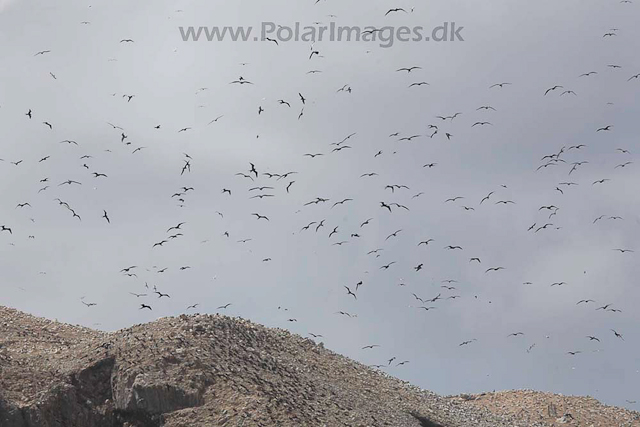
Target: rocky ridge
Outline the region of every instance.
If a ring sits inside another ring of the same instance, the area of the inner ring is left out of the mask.
[[[243,319],[206,315],[182,316],[163,319],[111,333],[106,333],[38,318],[0,306],[0,426],[5,427],[95,427],[304,426],[483,427],[545,427],[553,425],[573,425],[600,427],[640,427],[640,413],[602,406],[595,400],[588,401],[592,411],[573,411],[570,399],[557,404],[558,396],[531,392],[513,392],[526,394],[441,397],[336,354],[311,340],[277,329],[269,329]],[[556,402],[555,418],[540,416],[545,402]],[[519,405],[518,400],[530,402],[529,407]]]

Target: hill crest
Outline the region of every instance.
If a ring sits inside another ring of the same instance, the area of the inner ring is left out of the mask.
[[[212,426],[383,426],[406,427],[433,426],[455,427],[472,426],[550,426],[549,421],[534,411],[542,406],[539,402],[525,414],[517,411],[518,400],[532,402],[542,395],[549,401],[560,397],[538,393],[513,392],[474,396],[443,397],[418,388],[325,349],[323,345],[280,329],[270,329],[244,319],[213,315],[195,315],[164,318],[118,331],[107,333],[39,318],[0,306],[0,424],[4,427],[41,427],[75,425],[101,427]],[[616,424],[586,424],[596,426],[640,426],[640,414],[601,405],[593,399],[589,406],[601,415],[602,421]],[[566,400],[553,415],[571,426],[567,413],[578,420],[583,412],[572,413],[571,401]]]

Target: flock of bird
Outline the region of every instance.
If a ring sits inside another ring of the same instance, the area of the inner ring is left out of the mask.
[[[211,214],[222,228],[218,234],[200,242],[199,252],[208,244],[251,245],[255,239],[244,236],[240,239],[225,228],[228,220],[265,227],[272,227],[277,216],[288,210],[292,216],[277,219],[282,232],[301,238],[312,238],[308,245],[333,247],[337,250],[365,238],[380,242],[363,253],[378,270],[363,272],[361,279],[352,282],[327,284],[336,292],[342,292],[348,311],[341,307],[323,308],[328,314],[357,320],[359,308],[367,304],[367,288],[374,276],[396,271],[396,276],[384,276],[380,280],[393,282],[396,292],[403,293],[407,308],[430,315],[444,304],[454,304],[459,300],[479,298],[460,279],[439,278],[431,295],[402,278],[423,274],[426,269],[437,275],[437,266],[426,266],[430,251],[443,251],[450,257],[462,257],[470,269],[492,278],[510,270],[510,265],[485,264],[485,258],[496,259],[491,253],[471,252],[464,244],[408,234],[404,226],[408,215],[416,211],[429,190],[429,172],[447,166],[428,158],[421,165],[422,181],[411,183],[398,183],[375,166],[410,144],[456,144],[456,130],[463,128],[481,129],[499,126],[500,110],[486,102],[478,102],[474,111],[460,111],[427,117],[420,132],[393,131],[380,136],[392,149],[371,149],[360,140],[358,130],[328,143],[323,151],[307,151],[302,142],[299,146],[299,168],[273,172],[268,163],[248,158],[238,163],[235,173],[223,184],[211,183],[219,195],[218,207]],[[0,153],[0,167],[17,173],[26,166],[37,173],[29,178],[34,190],[23,193],[22,200],[4,201],[0,214],[0,246],[12,245],[16,251],[28,239],[35,239],[38,220],[57,207],[69,215],[65,226],[85,227],[88,219],[101,221],[115,228],[121,220],[110,212],[109,201],[81,211],[74,206],[74,199],[82,198],[87,190],[98,182],[107,182],[120,171],[98,169],[101,158],[118,154],[144,157],[154,147],[140,145],[128,136],[132,132],[152,140],[154,132],[188,134],[198,128],[215,127],[229,118],[230,113],[222,111],[204,123],[169,129],[161,122],[148,129],[127,129],[106,118],[100,131],[112,141],[108,147],[97,147],[72,134],[60,135],[58,128],[36,104],[14,115],[32,127],[46,127],[50,134],[47,152],[37,157],[14,158],[6,149]],[[610,166],[610,176],[591,176],[587,169],[591,160],[588,144],[559,144],[555,152],[541,153],[531,171],[540,176],[557,172],[558,182],[544,191],[551,203],[528,208],[537,220],[521,226],[534,239],[545,233],[560,232],[569,219],[564,213],[562,197],[576,188],[612,185],[618,175],[634,167],[634,147],[615,146],[616,137],[604,141],[620,159]],[[344,172],[354,181],[364,182],[376,200],[366,200],[357,193],[350,194],[347,182],[341,190],[348,194],[338,197],[310,195],[304,203],[292,205],[287,196],[305,192],[305,172],[308,162],[323,162],[327,170],[335,168],[333,159],[357,151],[359,169]],[[139,265],[135,262],[113,272],[137,284],[124,292],[130,297],[122,303],[122,308],[152,313],[158,305],[170,307],[174,290],[160,289],[157,279],[169,269],[181,272],[193,269],[187,262],[171,266]],[[489,188],[479,197],[458,194],[428,203],[470,214],[482,209],[506,209],[529,202],[504,197],[507,184],[497,188]],[[175,184],[167,198],[175,209],[187,210],[200,189],[190,179],[193,167],[203,167],[198,158],[184,151],[169,174]],[[277,109],[294,110],[291,123],[303,123],[317,102],[304,88],[296,88],[289,96],[257,103],[254,112],[255,120],[267,120],[270,112]],[[574,82],[540,87],[540,98],[580,96],[570,87],[585,79],[594,79],[608,71],[617,73],[612,77],[629,85],[629,90],[639,90],[640,73],[622,73],[619,64],[602,64],[601,68],[576,75]],[[626,332],[607,326],[611,317],[602,317],[603,333],[583,331],[584,341],[582,347],[563,349],[568,357],[591,351],[590,345],[607,340],[623,346]],[[199,235],[185,219],[158,231],[158,238],[147,243],[153,255],[188,235]],[[76,163],[86,178],[56,179],[38,173],[40,165],[64,156]],[[413,91],[433,85],[420,77],[427,67],[426,61],[416,60],[416,64],[401,64],[383,71],[400,78],[410,77],[405,86]],[[238,99],[263,86],[250,63],[241,63],[242,75],[216,84],[236,87]],[[625,301],[597,301],[586,296],[574,304],[597,314],[617,315],[633,307],[624,307]],[[402,239],[406,251],[421,251],[425,261],[409,266],[391,253],[391,242]],[[323,73],[323,66],[328,60],[317,44],[300,60],[309,63],[308,77]],[[357,203],[370,205],[370,217],[355,218],[357,226],[345,225],[343,219]],[[511,81],[487,82],[486,100],[519,84],[515,79]],[[334,96],[355,96],[368,88],[342,83],[329,91]],[[399,224],[374,237],[371,226],[390,215]],[[382,369],[410,364],[410,360],[394,356],[370,366]],[[598,137],[615,134],[616,122],[595,124],[591,132]],[[517,286],[558,288],[572,285],[560,279],[551,283],[537,283],[523,280]],[[616,224],[626,219],[613,213],[595,217],[589,227],[607,221]],[[257,260],[249,259],[247,268],[258,271],[276,255],[266,254]],[[112,93],[127,106],[136,103],[140,96],[130,93]],[[610,251],[622,257],[635,257],[634,247],[610,247]],[[78,308],[91,309],[102,302],[78,295]],[[6,220],[8,209],[18,212],[30,221],[11,223]],[[234,200],[251,200],[253,208],[244,212],[235,211]],[[204,301],[195,302],[185,307],[172,307],[175,312],[197,312]],[[460,337],[458,347],[472,347],[483,337]],[[385,347],[382,343],[361,342],[360,349],[376,352]],[[237,301],[219,301],[215,310],[225,312],[237,305]],[[505,335],[506,340],[528,339],[526,331],[517,330]],[[300,224],[295,214],[312,211],[316,218]],[[391,8],[383,16],[412,13],[413,9]],[[54,49],[35,52],[35,59],[56,55]],[[135,49],[136,39],[119,38],[119,43]],[[537,346],[532,337],[524,347],[529,354]],[[602,37],[615,37],[621,30],[612,27]],[[56,82],[65,79],[61,74],[45,69]],[[307,332],[312,339],[324,338],[322,331]],[[298,322],[300,317],[287,317],[287,322]],[[210,89],[200,87],[194,96]],[[417,214],[409,221],[419,221]]]

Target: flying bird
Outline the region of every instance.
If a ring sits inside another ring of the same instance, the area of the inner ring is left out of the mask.
[[[235,80],[229,83],[232,84],[241,84],[239,85],[248,84],[253,84],[253,83],[245,79],[241,76],[237,79],[239,80]]]
[[[554,91],[558,89],[563,88],[563,86],[557,85],[546,90],[544,95],[546,96],[549,92]]]
[[[622,339],[624,342],[624,339],[622,335],[623,334],[618,333],[616,330],[612,329],[610,329],[614,334],[616,337]]]
[[[344,199],[341,201],[334,203],[331,209],[336,206],[339,205],[341,205],[349,201],[351,201],[354,199],[346,198],[348,199]]]
[[[399,12],[401,11],[407,13],[405,9],[401,8],[391,8],[393,9],[389,9],[385,14],[385,16],[389,15],[390,13]]]
[[[143,297],[148,295],[146,294],[141,294],[130,292],[128,292],[132,295],[139,298],[139,297]]]
[[[401,229],[399,230],[398,230],[391,234],[386,237],[385,241],[392,237],[397,237],[397,234],[401,232],[403,230]]]
[[[445,203],[450,202],[454,202],[460,199],[464,199],[465,198],[461,196],[457,196],[457,197],[450,198],[446,200],[445,199]]]
[[[393,261],[395,262],[390,262],[389,264],[381,266],[380,269],[385,269],[385,270],[389,269],[391,265],[395,264],[397,262]]]
[[[407,71],[409,73],[414,70],[417,69],[422,69],[421,67],[417,66],[413,66],[411,67],[404,67],[397,70],[395,71]]]
[[[221,115],[217,117],[209,122],[208,125],[209,125],[216,122],[223,117],[225,116],[223,115]]]
[[[173,227],[168,228],[166,232],[168,233],[169,232],[173,230],[181,230],[181,227],[187,222],[182,222]]]
[[[494,193],[493,191],[491,192],[485,197],[480,201],[480,205],[481,204],[485,201],[490,199],[490,198]]]
[[[357,299],[357,298],[356,294],[351,291],[349,287],[345,286],[344,287],[347,291],[349,296],[350,295],[354,297],[354,299],[358,300]]]

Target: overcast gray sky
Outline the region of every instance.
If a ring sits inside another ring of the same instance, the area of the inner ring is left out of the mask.
[[[183,312],[224,313],[302,334],[321,334],[326,347],[373,366],[397,358],[385,372],[442,394],[524,388],[593,396],[605,402],[638,409],[640,376],[639,277],[640,204],[638,163],[637,159],[640,77],[640,36],[638,4],[597,0],[387,2],[248,0],[235,1],[63,2],[0,0],[0,190],[0,224],[13,230],[0,232],[1,304],[50,318],[109,331]],[[390,49],[363,42],[284,42],[182,41],[179,26],[259,26],[264,20],[287,26],[334,20],[338,25],[432,27],[455,21],[465,41],[395,43]],[[260,175],[252,180],[235,174],[249,173],[251,161]],[[324,228],[300,231],[306,224],[323,220]],[[190,170],[181,175],[185,153],[192,157]],[[151,247],[176,232],[183,234],[159,247]],[[389,212],[379,202],[406,205]],[[297,172],[279,180],[263,174]],[[560,153],[550,167],[542,156]],[[254,84],[229,84],[241,76]],[[130,278],[119,271],[135,264]],[[330,201],[303,206],[317,197]],[[181,229],[167,234],[167,229],[183,222]],[[171,298],[157,298],[153,286]],[[418,65],[410,74],[396,69]],[[570,174],[572,163],[587,161]],[[182,186],[195,188],[180,196]],[[141,302],[154,310],[139,310]]]

